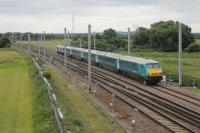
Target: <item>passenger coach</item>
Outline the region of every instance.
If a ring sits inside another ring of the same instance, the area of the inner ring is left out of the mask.
[[[104,68],[118,72],[123,73],[127,75],[135,78],[139,78],[145,84],[154,84],[159,83],[162,79],[162,71],[160,66],[158,62],[154,60],[148,60],[143,58],[128,56],[123,56],[119,54],[109,53],[111,52],[106,52],[95,50],[91,50],[91,57],[92,63]],[[66,47],[66,52],[67,56],[69,56],[83,60],[87,61],[88,55],[88,49],[80,48],[69,46]],[[57,53],[64,54],[65,47],[61,45],[59,45],[56,47]]]

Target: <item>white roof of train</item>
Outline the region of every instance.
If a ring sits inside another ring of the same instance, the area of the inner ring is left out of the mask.
[[[116,59],[120,58],[120,59],[128,61],[135,62],[143,64],[154,63],[158,63],[157,61],[150,59],[146,59],[138,57],[130,56],[124,56],[119,54],[108,52],[101,51],[95,50],[91,50],[91,53],[104,56],[110,57]],[[81,51],[86,52],[88,52],[88,49],[75,47],[71,46],[67,46],[67,48]],[[61,45],[56,46],[58,47],[65,48],[63,47],[65,46]]]

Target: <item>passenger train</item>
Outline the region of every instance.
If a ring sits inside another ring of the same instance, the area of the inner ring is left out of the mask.
[[[162,71],[158,61],[153,60],[149,59],[149,60],[142,58],[130,56],[125,56],[118,54],[107,52],[100,51],[96,50],[91,50],[91,57],[92,63],[96,65],[107,69],[112,70],[116,72],[122,73],[134,78],[141,79],[139,80],[143,82],[143,84],[155,84],[159,83],[162,79]],[[81,48],[69,46],[66,46],[66,55],[72,57],[83,60],[87,61],[88,57],[88,49]],[[64,54],[65,47],[62,45],[58,45],[56,48],[56,52],[60,54]]]

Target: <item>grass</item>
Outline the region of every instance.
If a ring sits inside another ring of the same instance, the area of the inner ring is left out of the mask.
[[[37,72],[33,66],[30,60],[24,55],[15,51],[12,49],[7,48],[5,49],[0,49],[0,108],[0,132],[5,133],[58,133],[56,125],[54,121],[53,115],[47,93],[47,89],[41,79],[37,76]]]
[[[51,41],[48,40],[44,42],[41,42],[41,45],[43,45],[47,48],[52,50],[56,50],[55,49],[57,45],[62,45],[64,42],[64,40],[60,39],[58,40],[49,40]],[[38,46],[38,41],[31,41],[31,44],[35,46]],[[28,44],[28,41],[24,41],[21,43],[25,44]]]
[[[83,133],[93,133],[91,132],[100,133],[113,133],[111,132],[120,133],[125,133],[124,129],[119,126],[116,122],[113,122],[112,118],[105,116],[102,112],[100,108],[96,107],[92,104],[91,97],[86,94],[85,93],[81,88],[69,89],[69,85],[72,84],[70,80],[67,80],[63,78],[57,70],[51,69],[46,70],[51,73],[52,77],[51,82],[53,84],[54,88],[54,93],[56,94],[59,106],[60,106],[62,111],[63,111],[64,117],[63,124],[66,131],[68,130],[74,133],[80,132]]]
[[[30,75],[32,79],[32,99],[33,116],[32,114],[33,120],[33,125],[32,123],[34,133],[57,133],[59,132],[55,121],[54,114],[53,114],[50,102],[48,95],[48,90],[42,79],[38,75],[38,73],[33,66],[29,68]],[[32,65],[30,61],[30,65]]]
[[[0,54],[0,108],[0,128],[2,133],[32,133],[32,103],[32,99],[31,94],[32,96],[31,87],[31,80],[29,77],[29,71],[28,64],[22,55],[14,51],[10,51],[7,49],[1,49]]]

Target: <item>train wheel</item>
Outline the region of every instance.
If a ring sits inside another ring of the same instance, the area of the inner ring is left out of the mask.
[[[152,85],[156,85],[157,83],[157,81],[153,81],[152,84]]]

